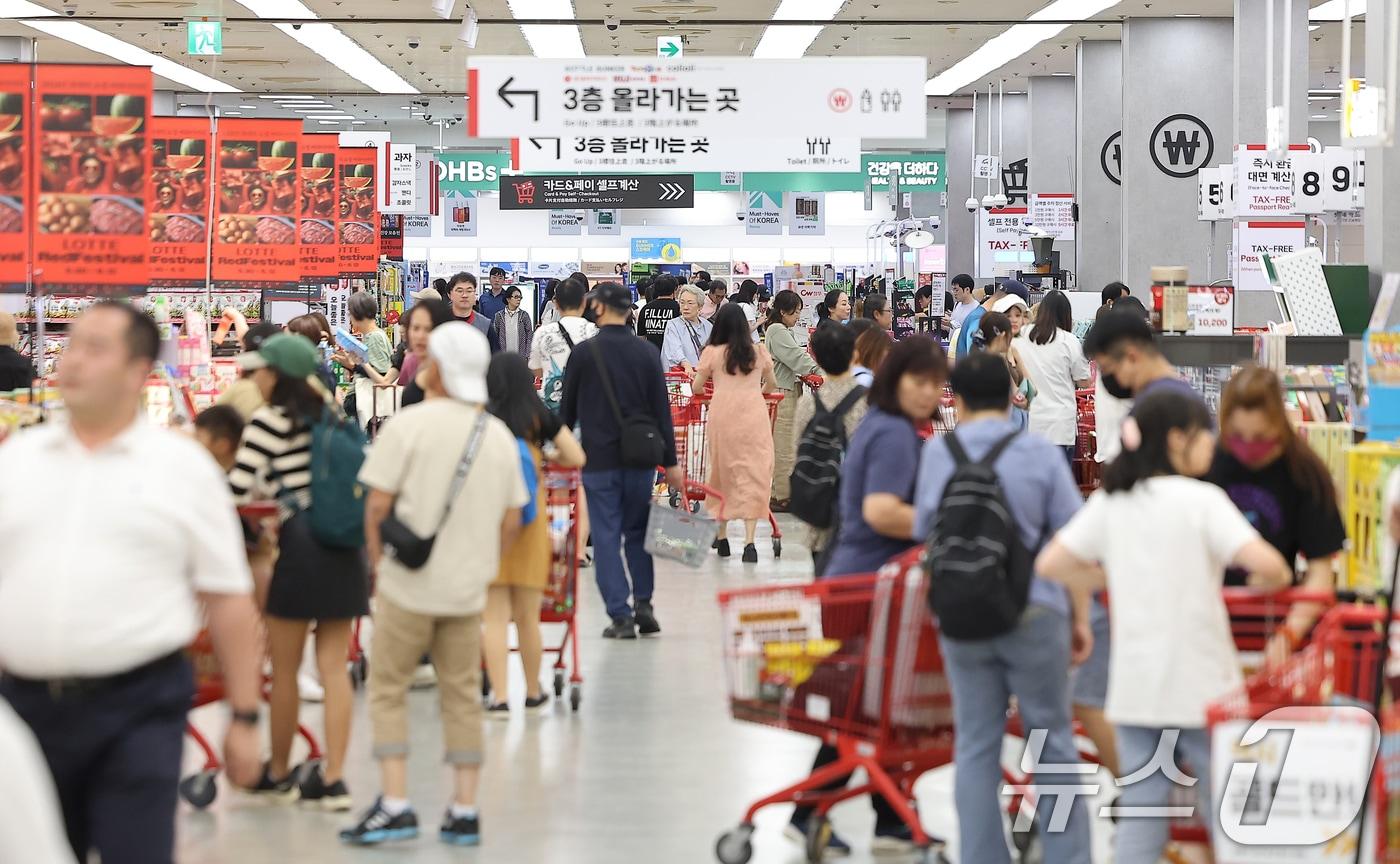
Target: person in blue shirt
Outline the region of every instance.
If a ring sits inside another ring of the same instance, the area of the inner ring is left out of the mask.
[[[1063,587],[1035,577],[1019,624],[1007,634],[981,640],[939,639],[950,686],[956,728],[954,798],[959,821],[959,845],[980,864],[1011,864],[1004,833],[1001,760],[1006,714],[1013,694],[1026,729],[1046,731],[1039,765],[1072,765],[1080,762],[1071,727],[1069,667],[1089,654],[1088,593],[1072,598]],[[1018,433],[993,465],[1010,511],[1025,546],[1034,555],[1081,507],[1082,499],[1063,455],[1052,443],[1030,433]],[[949,377],[960,423],[952,433],[971,460],[981,459],[999,442],[1017,430],[1009,418],[1011,379],[1006,363],[996,355],[979,352],[960,358]],[[1046,830],[1052,812],[1065,805],[1046,790],[1037,810],[1046,861],[1091,864],[1089,820],[1083,796],[1073,796],[1064,830]],[[928,537],[957,464],[943,435],[925,444],[914,497],[914,537]],[[1040,770],[1032,780],[1043,790],[1083,783],[1082,774],[1058,776]]]

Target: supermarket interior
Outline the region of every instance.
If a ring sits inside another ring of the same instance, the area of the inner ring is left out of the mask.
[[[1069,864],[1400,862],[1400,671],[1389,636],[1400,531],[1400,0],[0,0],[0,864],[422,861]]]

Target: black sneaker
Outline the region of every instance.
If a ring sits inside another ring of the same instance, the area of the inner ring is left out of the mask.
[[[295,777],[295,772],[289,772],[287,776],[279,780],[272,778],[270,771],[270,764],[265,763],[261,775],[257,784],[249,790],[253,794],[283,803],[288,803],[296,801],[300,793]]]
[[[442,842],[459,846],[475,846],[480,844],[480,821],[479,816],[465,817],[454,816],[450,809],[446,812],[439,836]]]
[[[640,633],[644,635],[654,635],[661,633],[661,627],[655,616],[651,603],[647,601],[638,601],[635,605],[634,618]]]
[[[382,799],[377,798],[374,804],[354,827],[339,831],[339,837],[342,842],[354,845],[367,846],[389,841],[415,839],[419,834],[418,818],[411,807],[396,815],[390,815],[382,806]]]
[[[871,848],[872,853],[877,855],[888,854],[904,854],[913,849],[914,843],[912,831],[907,825],[900,823],[895,825],[884,826],[877,824],[872,841]]]
[[[490,704],[484,709],[487,717],[492,719],[509,721],[510,717],[510,711],[508,703],[502,702],[500,703]]]
[[[848,843],[832,830],[823,851],[825,857],[846,857],[850,855],[852,850]],[[808,823],[804,820],[799,821],[790,821],[784,828],[784,835],[790,840],[805,848],[807,844]]]
[[[526,712],[532,714],[537,714],[542,713],[547,706],[550,700],[549,695],[542,691],[540,695],[526,698],[524,705]]]
[[[741,559],[743,563],[758,563],[758,554],[755,545],[751,543],[745,545]]]
[[[343,779],[327,785],[320,766],[316,765],[308,773],[306,778],[299,786],[300,803],[316,808],[332,812],[349,812],[353,803],[347,787]]]
[[[603,631],[603,638],[612,639],[633,639],[637,637],[634,619],[630,616],[613,618],[612,624]]]
[[[726,539],[717,539],[715,547],[720,558],[727,558],[731,556],[730,544],[726,537]]]

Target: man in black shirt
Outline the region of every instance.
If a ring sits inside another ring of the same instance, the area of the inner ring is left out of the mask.
[[[600,283],[589,299],[600,329],[597,335],[575,347],[566,364],[560,412],[564,425],[580,428],[587,462],[582,474],[594,544],[596,579],[612,622],[603,634],[604,638],[635,639],[639,628],[643,635],[661,632],[653,611],[654,565],[644,545],[656,468],[627,465],[622,450],[624,424],[632,430],[642,419],[650,420],[661,443],[661,463],[671,488],[680,489],[685,478],[677,462],[669,402],[658,352],[636,337],[625,325],[632,301],[631,291],[617,282]],[[625,542],[626,568],[622,565]]]
[[[646,339],[660,351],[663,345],[666,328],[671,320],[680,316],[680,307],[675,295],[678,286],[675,277],[664,275],[657,278],[652,285],[653,299],[642,308],[637,323],[638,334]]]
[[[18,334],[15,319],[8,313],[0,311],[0,392],[31,388],[34,376],[34,368],[29,359],[19,354],[15,347],[18,341]]]
[[[449,283],[448,298],[453,318],[471,325],[475,327],[487,336],[492,353],[498,352],[499,348],[491,334],[491,322],[478,308],[478,285],[476,277],[472,274],[464,271],[454,275]]]

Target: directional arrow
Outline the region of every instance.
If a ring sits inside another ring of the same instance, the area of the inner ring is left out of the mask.
[[[515,79],[511,76],[505,80],[497,91],[497,95],[509,108],[514,109],[515,105],[509,97],[514,96],[529,96],[533,101],[533,122],[539,122],[539,90],[512,90],[508,89]]]
[[[673,58],[679,54],[681,49],[673,41],[668,41],[661,46],[660,51],[661,55],[669,58]]]
[[[542,142],[553,142],[555,151],[555,160],[561,159],[561,138],[541,138],[531,137],[527,139],[536,149],[542,151],[546,149]]]

